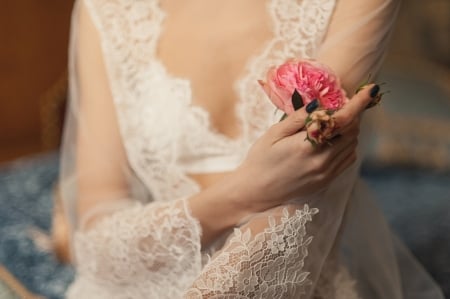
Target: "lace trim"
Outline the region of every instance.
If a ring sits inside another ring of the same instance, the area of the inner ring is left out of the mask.
[[[104,219],[94,230],[76,236],[76,250],[81,278],[73,287],[82,293],[83,281],[102,286],[102,290],[120,297],[145,298],[181,298],[180,291],[187,289],[201,272],[200,229],[187,208],[172,198],[183,198],[199,191],[199,186],[184,173],[176,163],[180,154],[175,142],[188,127],[197,138],[189,146],[220,152],[236,150],[231,144],[217,136],[205,121],[205,114],[190,107],[191,91],[188,82],[176,77],[169,77],[154,56],[164,16],[156,0],[84,0],[100,33],[109,80],[118,115],[119,125],[131,166],[153,195],[153,199],[161,202],[145,206],[138,205]],[[292,216],[286,210],[280,219],[269,217],[269,225],[264,231],[252,237],[250,231],[236,230],[225,247],[204,269],[204,274],[187,294],[188,298],[260,298],[282,298],[281,294],[302,294],[310,283],[309,274],[303,267],[312,237],[306,235],[306,224],[318,210],[305,206]],[[238,109],[243,125],[242,146],[237,147],[244,157],[248,147],[271,125],[273,107],[255,82],[262,77],[269,66],[283,62],[288,57],[313,57],[324,34],[336,0],[308,1],[268,0],[268,9],[273,20],[274,36],[259,55],[249,60],[246,73],[235,85],[241,100]],[[176,102],[167,109],[167,98]]]
[[[232,139],[227,139],[211,131],[207,115],[196,107],[192,109],[190,82],[169,75],[155,57],[156,47],[161,32],[165,14],[159,6],[159,1],[133,0],[85,0],[102,37],[102,44],[112,91],[117,108],[120,127],[131,165],[141,179],[152,192],[156,200],[166,200],[195,193],[201,188],[176,165],[180,151],[173,141],[182,138],[180,134],[189,128],[189,148],[219,153],[240,152],[243,160],[249,147],[273,122],[273,108],[255,81],[263,77],[269,66],[280,63],[290,57],[313,57],[324,35],[336,0],[308,1],[267,0],[267,7],[273,21],[273,37],[266,45],[260,54],[250,59],[243,77],[234,84],[240,99],[237,109],[239,117],[242,121],[242,140],[236,145]],[[167,110],[167,98],[175,102],[171,108]]]
[[[294,57],[305,58],[313,58],[324,36],[335,5],[335,0],[311,1],[299,0],[295,1],[281,0],[269,0],[266,6],[272,20],[273,37],[266,45],[261,54],[250,59],[246,68],[246,75],[236,83],[236,88],[241,99],[246,99],[241,102],[240,117],[248,126],[244,126],[246,139],[251,145],[267,128],[273,112],[273,107],[262,93],[260,86],[256,84],[257,80],[263,78],[269,67],[283,63],[286,59]]]
[[[204,267],[201,277],[196,280],[193,288],[189,289],[185,297],[190,299],[205,298],[221,298],[225,295],[231,298],[297,298],[301,294],[305,293],[305,287],[312,284],[308,277],[309,273],[303,269],[304,261],[308,254],[308,246],[313,241],[313,236],[307,236],[306,229],[306,223],[312,221],[312,216],[318,213],[318,209],[311,209],[306,205],[301,209],[297,209],[291,216],[287,208],[283,208],[281,217],[268,216],[268,225],[264,230],[253,237],[250,228],[243,231],[237,228],[219,255]]]
[[[168,294],[167,298],[180,298],[182,291],[187,289],[195,277],[199,275],[202,267],[200,249],[200,224],[190,216],[184,200],[178,200],[167,203],[155,203],[144,206],[139,204],[99,220],[95,227],[86,232],[76,232],[75,237],[75,251],[79,276],[93,284],[112,290],[118,295],[124,292],[138,292],[134,298],[160,298],[161,294]],[[132,290],[121,287],[132,284]]]

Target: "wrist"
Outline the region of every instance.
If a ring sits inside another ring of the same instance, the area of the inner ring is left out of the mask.
[[[202,244],[204,245],[209,243],[222,233],[236,226],[245,218],[253,212],[252,208],[248,203],[245,182],[239,172],[236,171],[231,173],[213,185],[196,194],[188,199],[192,215],[199,221],[202,227]]]

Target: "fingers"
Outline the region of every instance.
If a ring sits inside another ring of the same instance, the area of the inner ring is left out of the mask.
[[[314,170],[314,171],[318,176],[319,180],[328,178],[329,174],[331,173],[331,169],[335,169],[337,164],[339,164],[347,157],[349,153],[354,152],[357,146],[358,142],[356,137],[348,136],[343,136],[336,139],[335,143],[331,145],[325,145],[319,148],[317,147],[314,148],[310,145],[302,151],[307,154],[305,156],[309,160]]]
[[[304,107],[290,114],[287,118],[273,126],[273,133],[277,136],[277,140],[286,137],[290,136],[297,133],[304,128],[306,119],[308,115]]]
[[[348,135],[341,136],[337,138],[336,139],[333,144],[329,146],[323,150],[323,155],[325,156],[326,162],[326,163],[330,163],[332,161],[338,160],[343,158],[339,156],[344,152],[350,150],[350,151],[355,150],[358,143],[357,135],[352,134],[348,134]]]
[[[330,170],[329,168],[330,173],[329,175],[333,178],[334,178],[340,174],[350,166],[357,160],[357,154],[355,149],[344,152],[341,159],[337,160],[337,161],[334,165],[330,165]]]
[[[374,97],[378,94],[379,86],[374,84],[370,84],[362,88],[363,89],[353,96],[351,100],[346,103],[343,108],[338,111],[333,115],[336,121],[339,125],[339,127],[343,127],[351,123],[353,119],[357,118],[357,116],[361,114],[372,101]]]
[[[328,166],[325,172],[326,172],[325,176],[328,177],[334,178],[337,176],[353,163],[356,161],[356,151],[357,143],[355,139],[353,142],[349,144],[334,155],[332,155],[332,159],[328,162]]]
[[[336,122],[338,128],[337,133],[343,133],[355,126],[359,125],[359,115],[361,114],[377,95],[379,90],[379,85],[371,84],[364,87],[349,101],[339,110],[334,113],[333,117]],[[284,121],[282,121],[273,127],[273,132],[276,136],[276,140],[295,134],[305,127],[305,121],[308,116],[308,114],[305,107],[291,113]]]
[[[356,117],[348,124],[347,125],[337,129],[336,132],[337,134],[342,135],[347,135],[351,134],[353,135],[357,135],[359,134],[360,124],[360,117]]]

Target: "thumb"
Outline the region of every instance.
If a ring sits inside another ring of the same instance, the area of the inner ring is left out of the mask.
[[[308,113],[306,111],[304,106],[296,111],[295,111],[282,121],[275,125],[275,134],[280,138],[287,137],[297,133],[304,128],[306,119],[308,117]]]

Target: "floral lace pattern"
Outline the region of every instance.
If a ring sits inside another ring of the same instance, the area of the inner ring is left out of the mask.
[[[202,274],[195,282],[194,287],[187,292],[186,298],[192,299],[203,298],[222,298],[227,295],[231,298],[298,298],[305,293],[305,287],[312,283],[308,278],[309,273],[303,269],[304,260],[308,255],[308,246],[313,238],[306,233],[306,223],[312,221],[312,216],[317,213],[318,209],[311,209],[306,205],[301,209],[297,209],[290,213],[287,208],[283,208],[281,217],[268,216],[268,225],[260,233],[253,235],[250,228],[244,230],[236,229],[220,254],[204,267]]]
[[[116,213],[104,219],[88,232],[78,232],[75,239],[75,251],[78,262],[79,276],[69,292],[69,298],[181,298],[186,291],[186,298],[299,298],[311,284],[308,278],[309,274],[303,267],[312,237],[307,235],[306,225],[318,211],[305,206],[292,212],[285,210],[279,218],[268,217],[266,226],[259,232],[235,229],[224,246],[203,266],[200,242],[200,227],[181,199],[200,191],[199,186],[184,173],[177,164],[181,155],[191,147],[202,153],[219,153],[225,155],[238,152],[244,158],[250,145],[272,124],[273,107],[265,98],[256,81],[261,78],[269,66],[280,63],[289,57],[313,57],[324,35],[335,4],[335,0],[307,1],[267,0],[267,7],[272,17],[274,38],[268,41],[262,52],[248,61],[245,75],[235,83],[235,87],[241,100],[237,109],[242,123],[242,137],[236,141],[212,131],[206,111],[190,105],[192,92],[189,81],[169,75],[162,64],[154,57],[165,14],[156,0],[79,0],[84,2],[100,35],[105,62],[118,117],[120,130],[131,167],[152,194],[153,203],[132,207]],[[171,100],[171,109],[167,109],[167,99]]]
[[[273,106],[267,99],[257,82],[265,73],[269,66],[278,64],[290,57],[313,58],[324,35],[335,4],[335,0],[305,1],[268,0],[266,4],[272,20],[273,38],[267,42],[260,54],[253,57],[248,61],[242,78],[234,83],[239,98],[237,110],[238,116],[242,123],[242,137],[237,140],[230,139],[212,130],[207,112],[199,107],[190,106],[192,94],[189,80],[169,75],[164,66],[156,57],[157,44],[164,24],[165,12],[161,9],[157,0],[84,0],[100,33],[113,96],[117,108],[120,127],[131,165],[141,179],[152,192],[156,200],[167,200],[199,192],[199,186],[182,172],[177,162],[184,153],[195,152],[197,156],[207,156],[211,154],[234,155],[238,153],[243,161],[251,144],[273,124]],[[167,109],[169,98],[171,109]]]
[[[93,229],[75,234],[75,252],[77,262],[78,278],[69,293],[71,298],[86,298],[86,295],[74,296],[78,294],[86,294],[84,289],[87,284],[100,286],[108,299],[113,293],[115,298],[162,298],[160,294],[165,294],[165,298],[181,298],[183,290],[189,287],[193,279],[201,270],[200,237],[200,227],[196,220],[191,217],[183,200],[179,200],[145,206],[138,204],[100,220]],[[91,293],[92,298],[105,298],[96,293]]]

